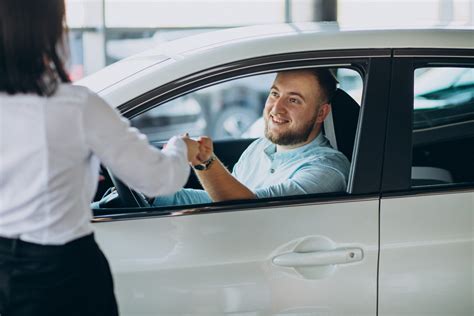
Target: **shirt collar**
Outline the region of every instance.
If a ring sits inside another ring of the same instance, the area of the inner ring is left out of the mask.
[[[300,147],[295,148],[284,152],[278,153],[276,151],[276,144],[269,142],[271,143],[264,148],[264,153],[271,159],[273,159],[275,155],[277,155],[281,157],[288,156],[293,156],[296,154],[302,153],[303,152],[308,148],[315,146],[325,146],[327,142],[327,140],[325,136],[320,132],[316,138],[312,141],[311,142]]]

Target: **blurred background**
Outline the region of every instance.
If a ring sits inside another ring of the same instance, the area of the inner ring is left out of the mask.
[[[67,22],[70,29],[71,58],[70,67],[72,80],[77,80],[119,60],[157,45],[163,42],[203,32],[232,27],[260,24],[266,24],[287,22],[336,21],[341,28],[397,28],[442,26],[465,27],[474,27],[474,0],[67,0]]]

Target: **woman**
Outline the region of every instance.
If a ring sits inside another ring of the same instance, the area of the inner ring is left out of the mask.
[[[130,186],[150,196],[173,193],[185,184],[189,172],[188,162],[197,158],[198,144],[187,137],[172,138],[162,152],[148,145],[147,140],[113,109],[96,95],[84,88],[71,85],[63,65],[65,30],[65,0],[0,0],[0,316],[19,315],[118,315],[108,262],[95,242],[90,224],[91,212],[89,205],[97,186],[99,160]]]

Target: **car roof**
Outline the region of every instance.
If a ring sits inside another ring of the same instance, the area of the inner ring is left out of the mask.
[[[231,62],[257,57],[296,52],[350,49],[433,48],[474,49],[474,29],[420,29],[378,30],[344,29],[333,23],[294,23],[290,24],[264,25],[235,28],[203,33],[162,44],[154,48],[119,61],[81,80],[76,84],[86,86],[98,93],[113,105],[117,106],[162,84],[178,79],[195,72]]]

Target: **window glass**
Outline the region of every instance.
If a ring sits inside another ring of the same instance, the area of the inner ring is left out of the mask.
[[[436,68],[424,68],[415,70],[414,95],[413,148],[412,186],[445,185],[474,182],[474,124],[474,69],[465,67],[440,67]]]
[[[474,69],[470,68],[424,68],[415,70],[414,103],[414,128],[419,129],[449,124],[463,121],[474,118]]]

